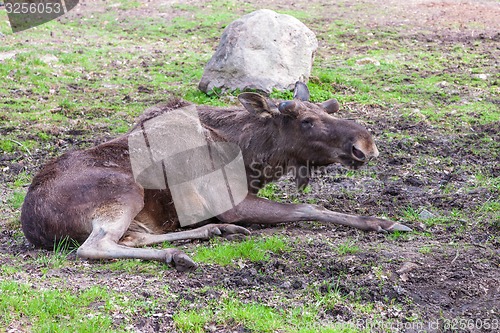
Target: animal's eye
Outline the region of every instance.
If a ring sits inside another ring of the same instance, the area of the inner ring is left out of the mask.
[[[306,129],[309,128],[313,127],[314,125],[312,119],[305,119],[301,121],[301,126]]]

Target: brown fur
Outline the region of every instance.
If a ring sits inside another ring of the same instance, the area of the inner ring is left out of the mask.
[[[51,249],[57,241],[69,237],[84,245],[78,255],[89,258],[138,258],[173,261],[188,270],[195,265],[186,257],[173,250],[160,253],[153,251],[129,251],[119,243],[129,246],[136,246],[173,239],[166,236],[152,238],[146,235],[166,234],[179,228],[176,212],[169,190],[144,190],[133,178],[128,147],[128,133],[116,139],[86,150],[68,152],[47,164],[34,178],[23,205],[21,217],[23,230],[28,240],[36,246]],[[351,121],[337,119],[327,113],[328,109],[324,105],[332,105],[336,103],[314,104],[300,98],[277,106],[256,94],[247,93],[239,96],[245,108],[216,108],[205,106],[197,106],[197,110],[208,139],[215,141],[228,141],[238,144],[242,151],[245,163],[250,194],[237,208],[220,215],[218,219],[227,223],[249,222],[268,223],[314,219],[349,225],[366,230],[388,230],[397,225],[393,222],[371,218],[365,219],[328,211],[321,207],[310,205],[286,205],[270,202],[255,197],[255,193],[267,183],[277,179],[289,171],[340,162],[347,166],[356,168],[377,155],[378,151],[370,134],[361,126]],[[220,234],[248,233],[247,229],[219,224],[185,233],[187,238],[202,238]],[[167,103],[151,107],[142,115],[134,129],[140,128],[145,122],[165,113],[190,104],[175,98]],[[302,188],[308,181],[308,173],[302,175],[296,174],[297,184]],[[185,234],[176,232],[179,238]]]

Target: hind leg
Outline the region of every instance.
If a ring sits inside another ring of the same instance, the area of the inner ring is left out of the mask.
[[[186,254],[176,249],[160,249],[132,248],[119,243],[129,226],[132,220],[142,208],[142,205],[129,205],[117,203],[111,203],[96,210],[92,219],[92,232],[85,242],[78,248],[77,255],[82,258],[89,259],[117,259],[121,258],[132,259],[155,260],[165,262],[173,266],[180,272],[194,270],[197,266]]]

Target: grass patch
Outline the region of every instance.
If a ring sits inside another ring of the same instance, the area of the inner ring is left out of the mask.
[[[269,183],[264,186],[264,187],[260,189],[257,195],[260,197],[270,200],[274,201],[279,202],[283,201],[282,198],[279,187],[277,184],[273,183]]]
[[[421,110],[421,113],[425,115],[430,121],[437,123],[443,123],[447,124],[451,122],[456,122],[473,125],[480,125],[500,122],[500,113],[498,110],[498,105],[494,103],[482,101],[480,102],[468,102],[465,104],[454,104],[442,106],[438,109],[434,107],[430,108],[425,108]]]
[[[198,247],[192,258],[198,262],[211,263],[221,265],[229,265],[240,259],[254,261],[267,261],[269,258],[269,253],[279,253],[289,251],[291,250],[285,238],[277,236],[272,236],[261,239],[251,238],[241,242],[222,242],[218,239],[210,240],[210,247]]]
[[[432,253],[432,251],[434,246],[432,245],[424,245],[420,247],[418,251],[423,254],[428,254]]]
[[[112,311],[115,307],[112,302],[116,298],[101,287],[93,287],[74,293],[64,290],[52,290],[36,289],[30,285],[9,281],[0,281],[0,322],[3,327],[20,324],[31,332],[109,332],[113,326]],[[102,304],[102,308],[93,305]]]
[[[191,333],[202,332],[206,332],[206,328],[209,324],[222,325],[226,327],[242,328],[246,331],[257,332],[313,332],[348,333],[361,332],[354,325],[347,323],[334,323],[334,322],[319,324],[319,311],[321,303],[310,306],[297,307],[289,311],[279,310],[273,307],[263,304],[255,302],[244,302],[238,299],[234,296],[228,296],[219,301],[213,302],[206,307],[194,310],[183,310],[176,313],[173,317],[176,327],[181,332],[187,332]]]
[[[26,192],[22,191],[14,191],[7,200],[9,205],[12,209],[17,210],[21,208],[25,198],[26,194]]]
[[[76,251],[79,245],[76,241],[72,240],[66,237],[55,243],[54,245],[52,253],[48,253],[37,258],[36,260],[39,264],[43,265],[42,271],[45,275],[50,269],[57,269],[65,266],[68,262],[68,256]]]
[[[9,140],[1,139],[0,142],[0,152],[6,152],[8,153],[16,151],[18,147],[17,146],[13,141]]]
[[[335,247],[335,250],[339,255],[354,254],[358,253],[360,250],[359,246],[356,245],[354,240],[348,240],[340,244]]]
[[[397,231],[393,231],[395,232],[391,232],[387,237],[389,239],[393,241],[396,241],[407,240],[413,237],[411,234],[412,233]]]
[[[137,259],[130,259],[126,260],[120,260],[108,262],[102,264],[95,267],[95,269],[99,271],[103,269],[107,269],[112,271],[123,272],[129,274],[145,274],[156,275],[161,274],[164,270],[171,269],[168,265],[162,265],[157,262],[145,261]]]

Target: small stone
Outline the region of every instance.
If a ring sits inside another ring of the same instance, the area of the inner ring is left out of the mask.
[[[295,289],[300,289],[304,288],[304,286],[303,282],[299,280],[295,280],[292,284],[292,287]]]
[[[420,267],[418,264],[411,262],[406,262],[395,272],[401,275],[409,272]]]
[[[473,78],[474,78],[482,80],[486,80],[490,77],[489,76],[488,74],[474,74],[470,76]]]
[[[435,217],[437,216],[425,209],[424,209],[420,212],[419,217],[423,220],[425,220],[430,219]]]
[[[50,54],[48,54],[46,55],[41,56],[39,60],[47,64],[51,64],[56,62],[60,60],[55,56]]]
[[[285,289],[289,289],[291,287],[291,283],[289,281],[285,281],[281,286],[281,288]]]
[[[449,83],[445,81],[442,81],[438,83],[435,85],[439,88],[444,88],[450,85],[449,84]]]
[[[10,52],[0,52],[0,61],[11,59],[15,57],[17,53],[18,52],[12,51],[8,51]]]
[[[400,295],[405,293],[406,291],[405,289],[401,287],[396,285],[396,286],[393,287],[396,293]]]
[[[421,222],[416,222],[418,223],[414,224],[415,229],[419,231],[426,231],[427,229],[425,224]]]
[[[364,65],[371,64],[375,66],[380,66],[380,62],[378,60],[371,58],[367,57],[367,58],[358,59],[356,62],[357,65]]]

